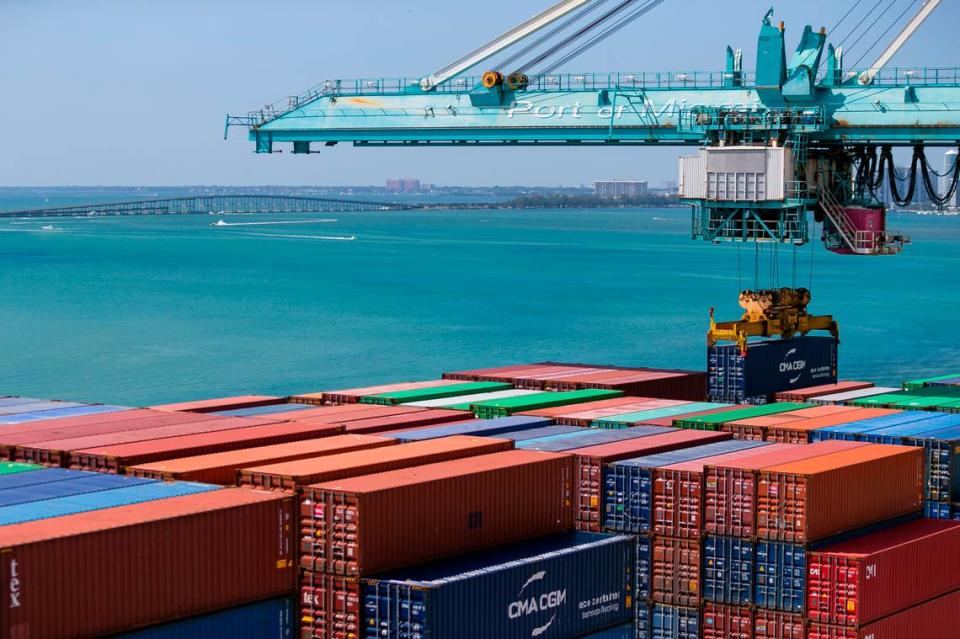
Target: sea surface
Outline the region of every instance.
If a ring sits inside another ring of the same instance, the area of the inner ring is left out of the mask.
[[[960,218],[893,214],[889,225],[910,234],[915,242],[901,256],[874,258],[836,256],[816,245],[798,249],[710,244],[691,240],[687,208],[592,210],[494,210],[286,215],[33,219],[0,219],[0,393],[137,405],[245,393],[289,394],[402,380],[431,379],[448,370],[547,360],[703,369],[709,308],[716,307],[718,320],[738,318],[738,290],[756,285],[812,285],[814,313],[833,313],[841,324],[841,376],[894,385],[905,379],[960,370],[960,345],[954,320],[960,310]],[[0,189],[0,210],[77,203],[97,197],[94,191],[53,195]],[[98,196],[119,201],[149,190]]]

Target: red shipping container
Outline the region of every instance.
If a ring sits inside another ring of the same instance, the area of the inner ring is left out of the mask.
[[[817,623],[811,624],[807,639],[954,639],[960,635],[960,590],[947,595],[908,609],[875,622],[859,627],[831,626]]]
[[[354,639],[362,636],[364,620],[361,608],[361,588],[359,579],[309,571],[303,571],[301,579],[300,601],[301,623],[301,639]]]
[[[754,616],[752,610],[748,607],[733,606],[711,603],[704,604],[702,639],[754,639]]]
[[[836,384],[831,384],[805,388],[782,392],[776,395],[777,402],[805,402],[815,397],[870,388],[874,387],[874,383],[870,382],[846,381],[841,381]]]
[[[699,608],[701,592],[701,540],[695,540],[666,537],[654,537],[652,549],[652,566],[651,597],[654,602],[674,606]]]
[[[785,445],[773,445],[760,448],[737,451],[657,468],[653,469],[653,534],[677,537],[699,539],[703,533],[704,480],[705,476],[704,470],[707,465],[718,465],[756,456],[760,452],[784,452],[793,448]]]
[[[468,420],[473,418],[472,414],[465,411],[441,409],[427,409],[414,414],[389,416],[345,422],[345,433],[370,434],[401,429],[409,429],[413,427],[443,424]]]
[[[297,573],[291,536],[294,513],[292,498],[251,490],[227,489],[7,526],[2,529],[3,560],[0,564],[0,578],[5,589],[1,636],[10,638],[49,639],[101,636],[291,593],[294,588]]]
[[[177,458],[141,464],[125,469],[128,475],[168,481],[179,480],[224,485],[236,485],[239,469],[253,465],[270,464],[394,445],[398,443],[396,439],[367,435],[338,435],[319,439],[312,439],[252,448]]]
[[[151,410],[207,413],[258,407],[284,403],[285,399],[280,397],[260,395],[239,396],[191,401],[151,406]]]
[[[823,428],[878,417],[895,414],[900,411],[884,409],[860,408],[853,407],[840,407],[832,405],[827,405],[816,408],[834,409],[844,408],[848,410],[773,426],[767,427],[767,441],[784,443],[805,444],[810,442],[813,431]],[[816,410],[814,409],[805,409],[794,414],[798,416],[802,412]]]
[[[509,381],[514,378],[508,376],[512,374],[519,374],[532,368],[543,368],[544,364],[520,364],[514,365],[445,373],[442,375],[443,379],[457,380],[462,381]],[[487,379],[495,375],[500,379]]]
[[[705,470],[704,495],[704,529],[708,535],[752,538],[756,533],[756,492],[759,470],[765,468],[848,450],[868,445],[862,442],[832,440],[803,446],[795,446],[786,450],[769,451],[769,448],[755,451],[756,455],[737,461],[728,461],[720,465],[708,465]]]
[[[766,441],[768,427],[799,421],[803,421],[803,417],[795,417],[788,414],[775,414],[745,419],[721,424],[720,430],[731,433],[735,439],[753,441]]]
[[[603,485],[603,470],[607,464],[617,461],[706,444],[729,439],[729,434],[707,431],[683,430],[588,447],[571,451],[575,456],[575,482],[576,526],[578,530],[602,532]]]
[[[427,381],[394,383],[367,387],[329,391],[296,395],[289,399],[294,402],[319,405],[330,404],[354,404],[359,402],[362,397],[391,392],[397,392],[427,388],[439,387],[459,383],[452,380],[431,380]]]
[[[227,419],[227,417],[205,415],[192,413],[168,413],[143,409],[104,414],[71,417],[6,426],[0,429],[0,440],[5,451],[19,445],[77,437],[154,428],[162,426],[220,419]]]
[[[833,545],[808,554],[808,618],[818,623],[855,626],[863,625],[960,588],[960,522],[929,520],[918,520]]]
[[[453,462],[439,463],[314,485],[307,489],[301,513],[301,564],[308,569],[349,576],[363,576],[474,550],[573,528],[572,487],[572,456],[534,451],[515,450],[470,458],[469,463]]]
[[[164,438],[72,451],[67,465],[71,468],[100,472],[123,473],[130,466],[180,457],[231,451],[254,447],[327,437],[339,434],[345,429],[342,425],[318,424],[281,423]]]
[[[838,453],[764,469],[759,472],[757,508],[757,533],[760,538],[801,544],[816,541],[874,523],[921,511],[924,473],[923,449],[897,446],[869,445]]]
[[[410,406],[393,406],[389,407],[360,404],[355,404],[344,410],[337,410],[341,407],[326,406],[269,414],[277,421],[303,421],[307,420],[324,421],[330,423],[351,421],[373,417],[377,417],[418,413],[427,409]]]
[[[453,436],[442,438],[413,442],[394,447],[373,449],[245,468],[240,471],[238,484],[264,489],[292,492],[311,484],[388,471],[420,465],[436,463],[513,449],[514,442],[510,440],[469,436]]]
[[[803,615],[775,611],[757,608],[755,614],[754,628],[756,639],[807,639],[806,628],[807,622]]]
[[[656,406],[658,402],[671,401],[625,396],[573,405],[546,408],[518,413],[518,415],[529,416],[547,417],[553,419],[557,425],[566,425],[586,427],[596,420],[604,417],[649,409]]]
[[[167,413],[167,415],[192,415],[204,418],[203,421],[173,424],[155,427],[52,440],[36,441],[16,446],[13,455],[14,460],[60,467],[68,463],[72,451],[181,436],[185,435],[242,429],[274,423],[274,419],[261,417],[218,417],[200,414],[180,413]]]

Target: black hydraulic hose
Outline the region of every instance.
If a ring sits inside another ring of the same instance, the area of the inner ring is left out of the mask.
[[[922,153],[922,147],[915,147],[911,166],[908,171],[909,179],[909,183],[908,190],[905,196],[901,196],[899,191],[898,182],[901,179],[906,179],[906,175],[902,177],[897,174],[892,153],[891,147],[885,146],[883,149],[881,162],[886,168],[889,181],[891,195],[895,203],[901,207],[909,205],[913,200],[916,188],[917,169],[920,162],[920,157]]]
[[[924,185],[931,200],[940,209],[949,202],[955,195],[960,179],[960,160],[955,161],[950,185],[945,194],[940,196],[939,191],[934,185],[930,175],[931,171],[925,154],[923,154],[921,168]],[[941,178],[948,175],[944,174]]]

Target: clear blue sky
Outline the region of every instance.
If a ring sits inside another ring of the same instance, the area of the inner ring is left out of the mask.
[[[222,141],[223,116],[227,112],[241,113],[331,78],[426,74],[549,5],[551,0],[488,0],[472,3],[435,0],[289,0],[277,2],[235,0],[0,0],[0,113],[3,124],[3,150],[0,154],[0,185],[380,184],[389,176],[411,176],[442,184],[580,184],[603,178],[647,177],[656,182],[674,178],[676,149],[472,149],[364,150],[343,146],[306,157],[289,155],[255,156],[241,131]],[[668,0],[661,7],[574,63],[569,70],[721,70],[726,43],[744,47],[747,68],[752,68],[757,30],[770,0]],[[948,0],[895,61],[901,66],[960,66],[960,2]],[[806,22],[831,27],[856,0],[779,0],[777,16],[787,21],[789,46],[793,46]]]

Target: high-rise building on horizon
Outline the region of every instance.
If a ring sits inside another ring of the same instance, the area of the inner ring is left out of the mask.
[[[386,182],[386,190],[393,192],[404,193],[419,192],[422,188],[420,180],[411,178],[402,178],[398,179],[388,179]]]
[[[608,180],[594,182],[594,194],[601,197],[638,197],[646,195],[648,190],[648,181],[624,180]]]
[[[956,164],[958,160],[958,149],[951,149],[944,154],[943,170],[939,188],[941,197],[945,197],[953,183],[953,176]],[[949,201],[944,206],[949,209],[956,210],[960,207],[960,187],[953,194]]]

